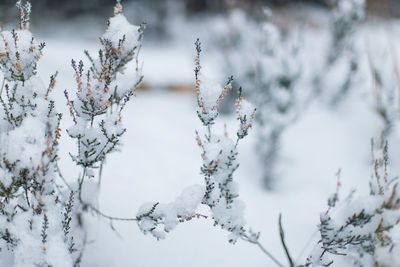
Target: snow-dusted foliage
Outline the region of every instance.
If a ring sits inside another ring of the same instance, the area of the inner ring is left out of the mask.
[[[389,176],[388,155],[388,147],[387,142],[381,142],[378,149],[373,147],[374,154],[373,171],[370,182],[370,194],[363,196],[358,196],[354,193],[344,200],[339,202],[338,190],[328,201],[329,206],[328,210],[320,216],[320,221],[319,230],[321,237],[319,244],[307,261],[306,266],[342,266],[336,265],[336,261],[345,260],[347,266],[363,266],[367,267],[380,266],[400,266],[400,250],[398,236],[400,232],[400,197],[398,191],[398,177],[393,178]]]
[[[162,238],[180,222],[186,221],[196,217],[206,217],[195,212],[200,204],[209,206],[214,224],[230,232],[229,241],[235,243],[238,238],[242,238],[250,242],[256,243],[258,236],[245,229],[244,204],[239,198],[238,184],[233,179],[234,173],[238,167],[237,156],[237,148],[239,141],[245,137],[253,124],[256,108],[241,95],[237,101],[237,117],[239,125],[234,139],[230,138],[226,132],[221,135],[214,131],[213,127],[218,116],[218,108],[232,86],[232,78],[229,78],[224,86],[208,81],[204,82],[201,73],[200,55],[201,49],[199,39],[196,44],[197,54],[195,60],[195,88],[198,106],[198,116],[205,129],[203,134],[197,133],[196,140],[202,152],[203,165],[200,170],[204,177],[204,185],[198,185],[187,188],[178,199],[169,204],[147,203],[141,207],[137,215],[138,225],[144,233],[150,233],[158,239]]]
[[[138,59],[144,27],[130,24],[124,15],[121,3],[118,0],[114,10],[114,16],[109,19],[107,30],[100,39],[102,46],[98,53],[98,58],[94,59],[87,51],[85,52],[91,64],[89,69],[85,70],[82,60],[78,63],[73,60],[72,65],[74,70],[77,87],[75,98],[71,100],[67,91],[65,93],[74,125],[67,130],[70,137],[77,139],[78,150],[76,154],[72,154],[72,159],[83,169],[78,188],[79,197],[81,201],[83,183],[85,178],[91,178],[95,176],[95,170],[100,168],[99,179],[101,175],[101,169],[107,155],[115,150],[121,141],[121,137],[125,131],[122,121],[122,110],[133,95],[142,78]],[[133,71],[125,69],[130,61],[135,61],[136,65]],[[129,75],[129,83],[121,83],[125,75]]]
[[[360,25],[365,17],[365,11],[366,5],[364,0],[336,0],[333,6],[332,15],[330,44],[328,48],[326,60],[321,72],[315,74],[315,79],[316,87],[320,94],[330,103],[334,105],[338,103],[348,92],[353,86],[356,74],[358,73],[360,57],[356,44],[356,35]]]
[[[280,139],[284,131],[298,116],[308,99],[307,92],[299,88],[302,81],[302,68],[301,47],[298,36],[291,35],[284,37],[280,29],[270,21],[271,11],[265,10],[266,19],[260,23],[255,22],[248,18],[243,12],[237,10],[232,12],[226,20],[218,20],[216,28],[218,39],[218,44],[224,52],[227,71],[231,71],[239,82],[249,89],[250,96],[259,108],[257,119],[259,124],[257,128],[258,140],[256,145],[263,171],[263,183],[269,189],[277,175],[277,163],[279,156]]]
[[[57,176],[58,144],[60,136],[59,124],[61,119],[61,114],[57,113],[54,102],[51,98],[50,94],[55,85],[55,76],[51,77],[49,86],[45,86],[41,79],[36,76],[36,67],[45,44],[39,44],[29,30],[30,4],[18,1],[17,6],[20,12],[20,29],[0,32],[0,67],[5,79],[0,90],[1,115],[0,126],[0,249],[9,259],[0,258],[1,266],[38,266],[42,267],[53,266],[73,266],[75,247],[74,240],[69,231],[70,215],[65,209],[69,200],[64,198],[55,182]],[[72,207],[72,199],[69,206]]]

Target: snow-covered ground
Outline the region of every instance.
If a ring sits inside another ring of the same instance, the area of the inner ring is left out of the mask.
[[[248,226],[261,233],[260,242],[282,261],[287,262],[279,239],[278,216],[282,214],[287,243],[296,262],[303,263],[320,236],[317,230],[321,212],[326,209],[328,197],[335,191],[337,180],[336,173],[341,170],[341,196],[346,196],[353,188],[360,192],[368,192],[368,182],[371,176],[371,139],[379,136],[383,125],[372,108],[368,88],[357,88],[338,107],[332,108],[315,99],[297,121],[287,129],[283,137],[279,179],[275,183],[274,190],[266,191],[262,185],[260,164],[257,158],[254,132],[239,145],[239,168],[234,177],[240,185],[240,197],[246,204],[245,216]],[[172,26],[175,41],[158,43],[145,40],[140,59],[144,62],[144,82],[151,90],[139,91],[125,109],[124,122],[127,132],[123,137],[123,147],[109,157],[104,168],[99,203],[100,210],[109,215],[119,217],[134,217],[142,203],[149,201],[168,202],[174,200],[186,186],[204,182],[200,170],[202,161],[200,148],[196,144],[195,131],[202,127],[196,114],[196,100],[194,94],[173,92],[165,89],[173,85],[189,85],[194,83],[194,39],[203,36],[205,41],[210,25],[195,22],[191,27],[183,28]],[[89,242],[84,255],[82,267],[178,266],[211,267],[273,266],[272,262],[254,245],[239,240],[235,245],[228,243],[227,232],[214,226],[211,219],[199,218],[181,224],[162,241],[156,241],[153,237],[143,235],[136,224],[131,222],[114,222],[112,228],[107,220],[93,215]],[[82,23],[61,27],[60,32],[54,33],[57,27],[51,26],[38,34],[39,40],[47,42],[43,58],[38,66],[39,74],[43,79],[58,71],[57,85],[54,92],[57,109],[64,114],[61,126],[63,130],[60,146],[60,155],[65,155],[60,161],[62,172],[69,182],[75,182],[78,177],[80,170],[67,154],[75,152],[76,145],[64,130],[72,125],[63,91],[67,90],[72,95],[75,89],[71,59],[84,59],[83,49],[88,49],[92,54],[96,53],[98,41],[87,36],[101,35],[101,27],[87,31],[78,29]],[[390,41],[397,23],[377,26],[369,26],[370,36],[365,39],[373,45],[381,46],[382,35]],[[225,80],[220,72],[219,59],[204,42],[205,73],[217,79]],[[399,173],[400,165],[396,162],[400,155],[400,133],[396,127],[389,141],[393,175]],[[223,115],[222,119],[233,134],[237,123],[234,114]],[[325,40],[314,37],[316,42],[307,53],[314,53]],[[208,216],[207,208],[200,211]],[[223,131],[224,124],[216,127]]]
[[[342,169],[343,196],[353,188],[366,193],[371,171],[370,139],[379,135],[382,126],[363,95],[364,91],[355,92],[338,107],[333,110],[316,101],[305,111],[300,120],[285,133],[282,148],[281,176],[274,191],[265,191],[261,185],[259,166],[254,151],[255,138],[251,137],[240,144],[239,153],[240,167],[234,178],[240,183],[241,197],[246,204],[246,218],[249,226],[262,233],[261,242],[284,262],[285,258],[280,244],[278,228],[278,214],[282,213],[287,242],[294,258],[302,262],[310,251],[309,240],[318,241],[317,226],[320,214],[326,207],[326,200],[335,189],[337,169]],[[105,166],[100,196],[100,208],[107,214],[120,217],[133,217],[142,203],[148,201],[171,201],[188,185],[203,182],[200,174],[201,152],[195,142],[195,130],[201,127],[195,112],[195,97],[190,94],[179,94],[162,90],[153,90],[144,92],[139,92],[127,108],[124,120],[127,129],[122,150],[109,157]],[[175,266],[272,266],[271,262],[256,246],[240,241],[234,245],[228,244],[226,232],[214,227],[209,219],[197,219],[182,224],[162,242],[141,233],[136,224],[128,222],[114,222],[116,233],[109,227],[109,222],[99,218],[94,218],[92,233],[93,238],[87,247],[83,267]],[[144,81],[157,89],[171,84],[192,82],[194,50],[191,42],[183,45],[144,46],[141,58],[144,62]],[[45,38],[47,45],[43,59],[39,67],[40,73],[43,78],[58,70],[59,74],[55,95],[58,109],[65,114],[62,123],[63,130],[71,125],[63,94],[64,88],[73,93],[75,87],[69,60],[83,58],[83,49],[96,50],[96,43],[83,38],[71,40],[60,38]],[[79,170],[67,156],[60,160],[64,174],[71,182],[77,178]],[[76,148],[64,130],[61,145],[61,155],[66,155]],[[399,157],[395,144],[399,144],[398,137],[389,144],[394,161]],[[236,125],[233,115],[222,118],[231,129]],[[204,67],[213,69],[212,63]]]

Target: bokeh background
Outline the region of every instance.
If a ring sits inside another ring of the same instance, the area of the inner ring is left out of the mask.
[[[225,46],[220,41],[221,35],[237,34],[247,40],[257,39],[257,28],[265,18],[265,7],[272,9],[271,21],[283,35],[282,42],[291,39],[290,32],[303,36],[302,64],[320,74],[324,72],[318,62],[326,57],[332,32],[332,0],[145,0],[122,1],[127,19],[135,25],[145,21],[147,26],[140,56],[143,66],[144,79],[141,89],[126,109],[124,144],[120,151],[111,155],[104,169],[99,205],[105,213],[119,217],[132,217],[144,201],[170,202],[187,186],[202,182],[200,167],[202,163],[201,152],[195,142],[195,130],[202,129],[196,114],[196,101],[193,93],[194,41],[199,37],[203,44],[203,61],[204,73],[211,78],[223,83],[234,68],[239,73],[246,71],[246,63],[257,57],[243,45],[236,52],[240,62],[232,67],[227,60]],[[318,238],[317,226],[320,212],[326,210],[326,199],[335,191],[337,170],[341,167],[343,196],[354,188],[368,193],[368,180],[371,176],[371,138],[380,136],[384,124],[376,107],[367,60],[366,46],[376,59],[376,66],[397,66],[400,44],[400,0],[367,0],[367,17],[357,31],[355,46],[362,56],[360,62],[362,76],[339,105],[333,107],[315,96],[295,122],[289,123],[280,143],[279,176],[275,178],[273,188],[265,189],[260,174],[264,168],[258,157],[257,131],[262,127],[257,124],[247,140],[240,144],[239,153],[240,167],[235,175],[240,187],[241,198],[246,204],[246,220],[249,226],[262,233],[260,239],[272,253],[283,261],[285,257],[280,244],[277,223],[278,214],[282,213],[289,248],[298,262],[303,262]],[[84,257],[83,267],[177,266],[214,267],[273,266],[266,257],[251,244],[240,242],[234,246],[227,242],[227,233],[212,225],[211,220],[193,220],[178,227],[166,240],[159,242],[141,233],[135,224],[117,222],[114,226],[119,234],[111,230],[108,223],[94,217],[93,237]],[[78,176],[79,171],[67,154],[75,149],[75,144],[64,131],[72,125],[63,93],[65,89],[73,94],[75,87],[70,59],[85,59],[84,50],[88,49],[93,56],[99,48],[98,38],[104,33],[115,2],[111,0],[33,0],[31,31],[39,40],[47,43],[38,68],[40,76],[46,81],[55,71],[59,72],[57,86],[54,92],[58,110],[65,114],[62,122],[61,167],[71,182]],[[15,27],[17,13],[12,0],[0,0],[0,25],[7,29]],[[389,140],[393,174],[400,169],[397,160],[400,156],[400,130],[395,126]],[[223,131],[225,122],[231,134],[235,134],[236,120],[232,107],[233,100],[229,98],[217,129]],[[342,57],[344,64],[332,67],[334,74],[326,85],[334,85],[346,71],[349,55],[345,52]],[[300,84],[300,92],[310,92],[312,84]],[[252,90],[263,89],[250,86],[243,88],[246,94]],[[390,83],[399,84],[390,74]],[[268,66],[267,71],[276,69],[273,64]]]

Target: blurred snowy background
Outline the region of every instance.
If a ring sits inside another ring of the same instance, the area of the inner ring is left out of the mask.
[[[281,33],[283,40],[299,39],[302,80],[296,88],[306,100],[297,109],[295,119],[289,121],[280,135],[279,154],[270,183],[266,186],[263,176],[265,167],[259,159],[260,146],[257,128],[266,126],[255,125],[255,129],[239,148],[240,167],[235,178],[240,184],[241,197],[246,204],[246,222],[262,234],[260,238],[267,248],[281,259],[286,260],[280,245],[277,216],[282,213],[287,242],[295,259],[303,263],[311,249],[310,240],[316,241],[319,237],[316,226],[319,221],[319,214],[326,209],[326,200],[336,189],[336,173],[340,168],[343,196],[355,188],[361,192],[368,192],[368,182],[372,172],[370,139],[379,137],[387,125],[376,98],[376,76],[370,75],[371,66],[389,66],[389,71],[380,75],[393,80],[388,102],[392,103],[389,142],[393,175],[399,173],[400,138],[398,126],[397,69],[400,51],[400,0],[367,0],[366,17],[352,35],[352,50],[357,50],[357,73],[350,73],[352,81],[351,89],[332,105],[330,88],[345,78],[347,63],[338,63],[339,66],[323,68],[332,37],[334,15],[332,11],[333,1],[316,0],[312,1],[278,0],[265,1],[205,0],[175,1],[171,0],[125,1],[125,15],[133,23],[147,22],[147,27],[140,58],[143,62],[144,82],[127,109],[125,119],[127,131],[123,138],[124,144],[120,152],[112,154],[105,165],[100,196],[100,206],[106,213],[121,217],[132,217],[144,201],[158,200],[168,202],[175,198],[185,186],[202,182],[200,149],[196,146],[195,131],[201,127],[196,114],[196,101],[193,93],[194,77],[193,71],[194,41],[199,37],[203,44],[203,59],[205,72],[213,79],[224,82],[229,75],[239,76],[238,81],[247,96],[260,89],[240,75],[258,54],[246,45],[259,41],[257,27],[267,20]],[[114,222],[117,235],[102,218],[92,218],[100,222],[92,230],[94,239],[88,246],[82,267],[135,266],[273,266],[268,258],[250,244],[242,242],[232,245],[227,242],[226,233],[213,226],[210,220],[200,219],[181,224],[166,240],[158,241],[141,233],[134,223]],[[84,59],[83,49],[87,49],[94,55],[98,48],[98,38],[106,27],[106,19],[111,15],[114,2],[110,0],[61,1],[47,0],[34,0],[31,29],[40,41],[46,42],[44,56],[39,65],[39,74],[44,78],[59,70],[58,82],[55,94],[58,109],[68,115],[62,91],[75,89],[71,59]],[[10,28],[16,17],[13,0],[0,0],[0,18],[3,28]],[[79,170],[68,156],[60,160],[66,177],[77,178]],[[75,144],[63,131],[61,146],[62,154],[67,154]],[[229,128],[235,127],[235,115],[226,107],[223,117]],[[333,74],[315,88],[315,72]],[[240,42],[237,48],[230,46],[235,30],[241,33],[238,37],[248,41]],[[72,124],[69,116],[64,116],[62,123],[63,130]],[[278,69],[278,63],[268,65],[266,72]]]

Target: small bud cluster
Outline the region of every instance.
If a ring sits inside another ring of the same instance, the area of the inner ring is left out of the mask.
[[[240,124],[240,128],[237,133],[237,134],[239,138],[243,138],[248,135],[248,133],[253,124],[254,124],[255,116],[256,109],[253,104],[246,100],[241,94],[241,89],[239,89],[240,93],[239,92],[239,97],[236,102],[237,112],[237,119],[239,120]]]
[[[45,45],[44,43],[38,43],[29,30],[29,21],[31,9],[30,3],[22,4],[22,2],[18,0],[17,5],[20,15],[20,29],[9,31],[2,31],[0,34],[0,67],[7,81],[19,81],[24,82],[28,80],[33,76],[36,75],[37,64],[42,55],[42,51]]]
[[[214,124],[214,121],[218,115],[218,109],[222,102],[224,98],[232,87],[233,78],[231,76],[227,82],[224,86],[209,81],[205,82],[200,82],[201,76],[201,70],[200,59],[201,47],[200,42],[198,39],[195,44],[196,46],[195,71],[195,91],[197,96],[198,110],[197,112],[198,116],[204,125],[210,125]]]

